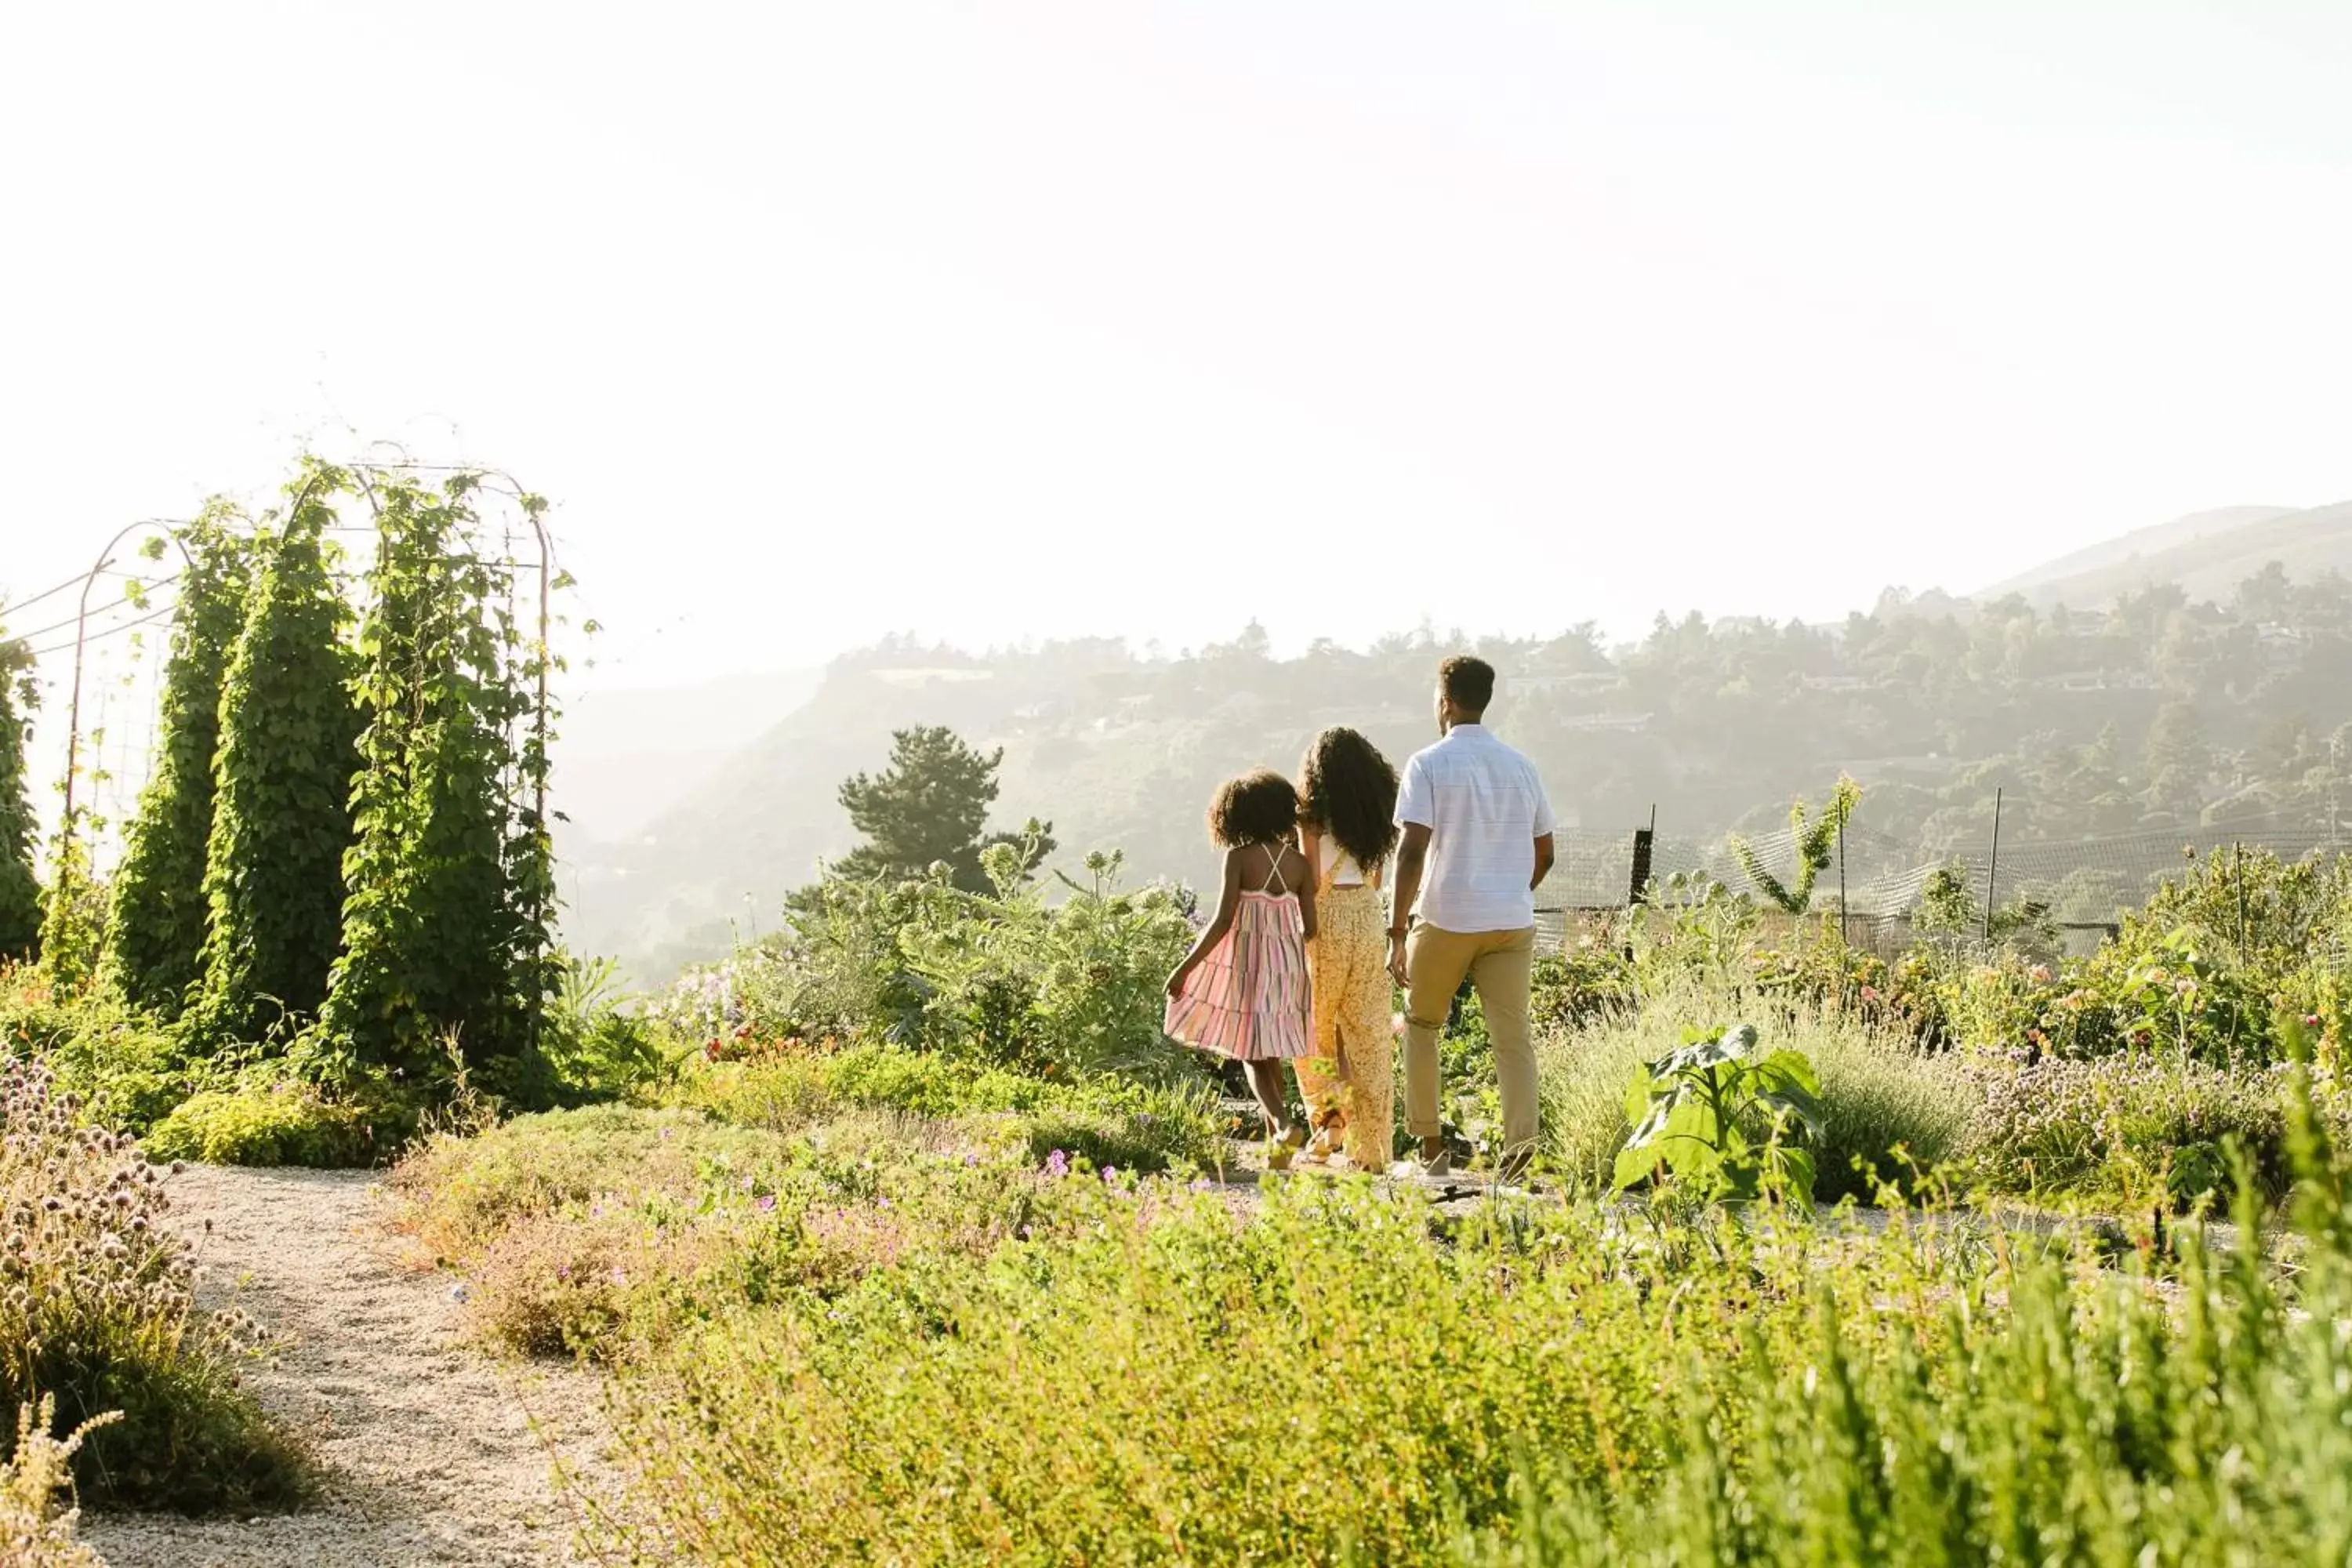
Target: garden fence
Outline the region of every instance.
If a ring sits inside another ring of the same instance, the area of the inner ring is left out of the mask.
[[[1890,954],[1907,945],[1933,879],[1947,868],[1959,878],[1975,910],[2012,908],[2021,900],[2040,902],[2074,948],[2093,944],[2114,932],[2121,911],[2144,902],[2162,880],[2213,852],[2273,853],[2284,861],[2352,850],[2352,837],[2332,828],[2221,824],[2162,827],[2098,837],[2018,842],[1988,835],[1983,844],[1938,858],[1923,858],[1918,846],[1849,825],[1837,855],[1818,877],[1806,914],[1783,920],[1838,921],[1851,942]],[[1729,837],[1680,837],[1654,831],[1570,829],[1556,835],[1557,864],[1539,892],[1538,933],[1547,946],[1557,946],[1576,925],[1612,926],[1638,900],[1675,900],[1677,879],[1684,889],[1714,881],[1738,892],[1753,887]],[[1795,834],[1785,826],[1747,839],[1764,867],[1786,884],[1796,872]]]

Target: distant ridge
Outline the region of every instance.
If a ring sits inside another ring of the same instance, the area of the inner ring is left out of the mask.
[[[2352,501],[2306,510],[2249,505],[2205,511],[2145,529],[2067,554],[1971,595],[1979,603],[2016,593],[2041,607],[2063,603],[2076,608],[2102,608],[2125,594],[2158,583],[2177,583],[2195,600],[2226,601],[2237,585],[2275,560],[2294,579],[2309,579],[2333,571],[2352,575]]]

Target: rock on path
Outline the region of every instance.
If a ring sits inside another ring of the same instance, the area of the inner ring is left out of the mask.
[[[569,1563],[576,1524],[552,1482],[556,1460],[596,1473],[596,1392],[593,1377],[575,1369],[497,1361],[472,1348],[448,1279],[407,1263],[380,1226],[372,1173],[190,1168],[172,1181],[173,1221],[201,1250],[206,1306],[238,1305],[277,1336],[271,1357],[247,1373],[247,1383],[273,1415],[310,1437],[328,1471],[326,1496],[306,1511],[286,1517],[190,1521],[173,1516],[86,1513],[80,1533],[115,1568],[400,1568]]]

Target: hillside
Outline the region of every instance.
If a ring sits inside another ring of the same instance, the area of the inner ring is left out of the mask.
[[[2352,574],[2352,501],[2302,510],[2267,507],[2245,507],[2200,513],[2133,533],[2053,561],[1977,595],[1979,602],[2017,592],[2039,608],[2063,604],[2080,608],[2104,608],[2123,595],[2156,584],[2177,584],[2194,600],[2227,602],[2237,586],[2273,561],[2283,565],[2291,578],[2303,582],[2332,571]]]
[[[636,834],[712,777],[747,744],[807,701],[824,679],[821,669],[751,673],[671,687],[593,689],[567,703],[552,749],[553,764],[564,781],[563,807],[570,823],[558,825],[560,843],[568,855],[587,844],[622,841]]]
[[[1994,790],[2004,791],[2003,864],[2031,868],[2079,918],[2105,919],[2148,870],[2176,862],[2183,841],[2215,823],[2292,837],[2340,819],[2352,777],[2352,584],[2307,572],[2352,530],[2352,508],[2334,508],[2190,535],[2157,552],[2209,582],[2255,575],[2245,551],[2287,553],[2301,582],[2269,583],[2245,604],[2137,598],[2111,612],[2046,613],[2015,598],[1922,614],[1916,601],[1825,628],[1751,619],[1661,621],[1641,644],[1605,649],[1587,636],[1476,644],[1504,675],[1493,723],[1542,768],[1570,833],[1550,895],[1574,903],[1622,899],[1625,834],[1657,812],[1662,856],[1781,826],[1792,796],[1817,800],[1842,771],[1869,791],[1856,825],[1877,864],[1853,868],[1859,879],[1986,850]],[[1107,639],[978,657],[896,644],[835,662],[812,697],[623,843],[566,847],[567,937],[576,948],[621,955],[639,979],[664,979],[683,961],[725,951],[733,931],[773,929],[783,896],[855,843],[836,791],[845,776],[884,764],[894,728],[941,723],[1003,756],[993,826],[1049,818],[1068,874],[1094,849],[1122,851],[1129,881],[1162,877],[1204,881],[1214,867],[1202,813],[1218,780],[1260,763],[1289,770],[1318,727],[1349,722],[1399,761],[1432,736],[1427,691],[1443,648],[1423,637],[1275,660],[1259,635],[1181,659],[1144,658]],[[2080,846],[2122,836],[2140,846],[2101,871]]]

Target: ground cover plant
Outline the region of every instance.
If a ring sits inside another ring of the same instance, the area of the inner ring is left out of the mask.
[[[17,1409],[51,1400],[56,1429],[70,1433],[100,1417],[111,1418],[89,1431],[73,1458],[77,1484],[87,1500],[190,1510],[283,1504],[306,1496],[311,1478],[301,1453],[238,1385],[237,1366],[253,1332],[240,1314],[200,1311],[192,1299],[197,1259],[186,1244],[163,1229],[163,1175],[127,1138],[81,1124],[72,1100],[58,1095],[44,1067],[15,1059],[0,1069],[0,1205],[5,1205],[7,1236],[0,1249],[0,1408]]]
[[[2216,1256],[2189,1231],[2177,1258],[2153,1247],[2105,1268],[2087,1252],[2003,1236],[1963,1215],[1934,1215],[1874,1236],[1797,1221],[1627,1213],[1588,1204],[1485,1207],[1451,1223],[1362,1183],[1287,1182],[1250,1216],[1221,1195],[1084,1184],[1089,1222],[872,1270],[843,1292],[727,1311],[622,1371],[614,1404],[646,1535],[616,1513],[601,1527],[692,1562],[1599,1563],[2340,1561],[2352,1543],[2352,1356],[2335,1323],[2352,1309],[2352,1239],[2341,1173],[2293,1101],[2299,1173],[2295,1268],[2281,1272],[2255,1247]]]

